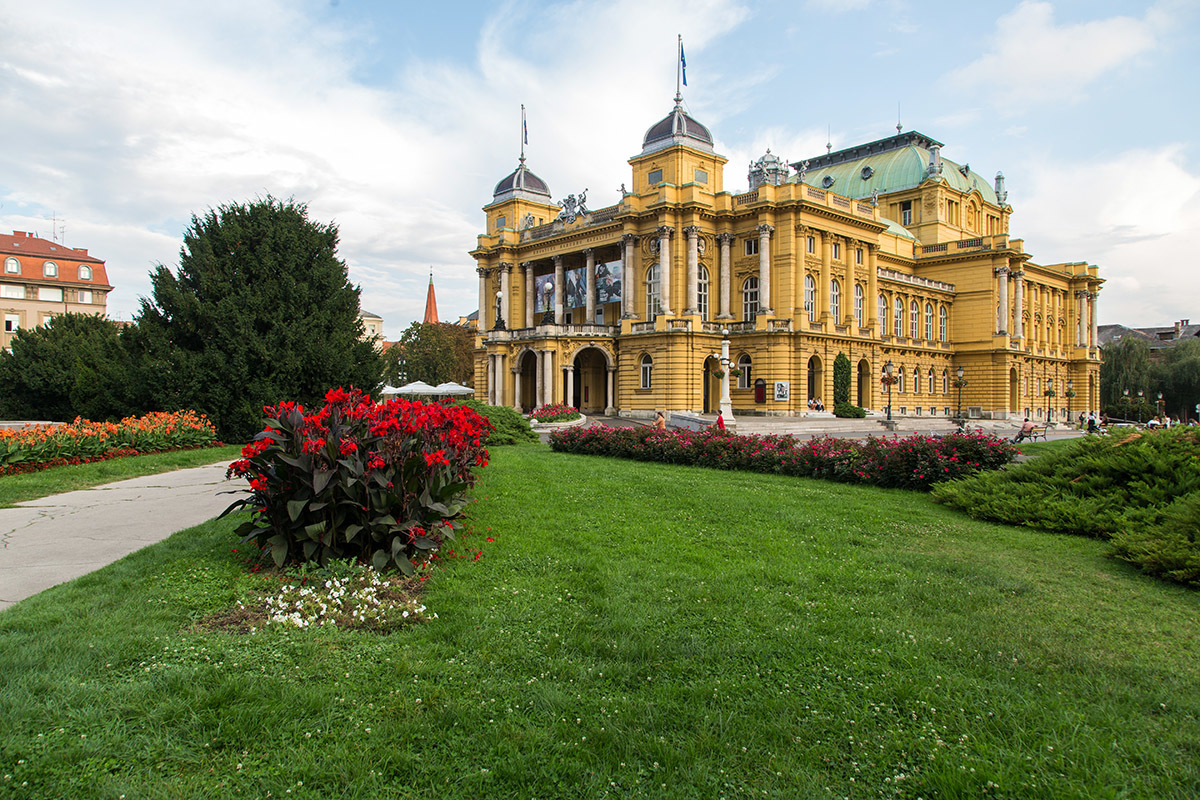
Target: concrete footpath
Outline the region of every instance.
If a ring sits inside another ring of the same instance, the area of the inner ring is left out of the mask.
[[[0,509],[0,610],[52,586],[77,578],[177,532],[215,517],[238,497],[220,492],[244,487],[244,481],[225,481],[226,462],[212,465],[147,476],[24,502],[13,508]]]

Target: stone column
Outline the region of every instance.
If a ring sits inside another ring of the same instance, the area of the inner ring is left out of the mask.
[[[877,337],[884,332],[879,329],[880,322],[878,318],[878,277],[877,260],[878,246],[870,243],[867,247],[868,257],[867,262],[867,317],[869,321],[869,326]]]
[[[596,283],[595,272],[594,248],[586,248],[584,252],[586,260],[585,274],[587,295],[585,303],[586,313],[586,324],[593,324],[595,320]]]
[[[496,355],[495,378],[495,400],[493,405],[500,406],[504,405],[504,386],[505,364],[506,358],[505,354],[501,353]]]
[[[517,364],[512,369],[514,384],[514,398],[513,407],[519,414],[522,410],[521,389],[521,375],[519,367],[520,360],[518,357]]]
[[[488,360],[487,367],[487,401],[489,405],[495,405],[494,401],[495,397],[495,385],[496,359],[495,355],[490,353],[486,355]]]
[[[852,333],[857,333],[857,323],[854,316],[854,296],[856,261],[859,244],[847,241],[847,251],[845,255],[846,271],[845,285],[842,290],[845,304],[843,318],[839,323],[848,327]],[[855,252],[849,252],[853,246]]]
[[[659,245],[660,287],[662,313],[665,317],[673,314],[670,307],[670,297],[671,250],[670,243],[675,229],[666,225],[658,227]]]
[[[771,302],[770,269],[771,265],[770,249],[771,235],[775,228],[768,224],[761,224],[756,227],[759,235],[759,281],[760,313],[771,315],[774,311]]]
[[[700,230],[699,226],[690,225],[683,229],[687,241],[686,262],[686,278],[687,282],[685,315],[699,314],[698,290],[698,237]]]
[[[511,276],[513,265],[507,262],[500,263],[500,277],[502,297],[501,300],[501,313],[506,325],[510,329],[516,327],[511,316]]]
[[[1009,310],[1008,299],[1008,279],[1010,268],[1006,265],[995,268],[995,273],[998,277],[999,284],[998,286],[999,300],[996,324],[996,332],[1003,335],[1008,333]]]
[[[487,278],[489,270],[479,266],[476,271],[479,277],[479,295],[478,328],[479,332],[483,333],[489,330],[487,323],[487,316],[488,310],[491,305],[489,301],[487,289]]]
[[[554,357],[554,353],[550,349],[543,352],[545,356],[544,363],[545,372],[543,405],[549,405],[554,403],[555,394],[553,365]]]
[[[1020,340],[1024,337],[1023,328],[1024,298],[1024,276],[1025,274],[1023,270],[1017,270],[1014,274],[1015,303],[1013,329],[1013,335],[1015,339]]]
[[[566,380],[566,405],[574,407],[575,403],[574,395],[573,376],[574,368],[573,364],[568,364],[563,366],[564,376]]]
[[[1084,345],[1085,298],[1087,294],[1086,290],[1075,290],[1076,307],[1075,311],[1076,321],[1076,340],[1075,345],[1079,347]]]
[[[821,230],[822,246],[822,257],[820,274],[817,290],[817,320],[823,324],[828,324],[830,310],[830,284],[832,276],[831,270],[833,235]]]
[[[734,422],[731,404],[730,385],[730,368],[734,366],[730,361],[729,354],[730,344],[726,330],[724,333],[721,345],[721,353],[720,364],[724,374],[721,381],[720,411],[725,420],[727,426]]]
[[[1099,289],[1090,293],[1090,342],[1089,347],[1095,350],[1098,346],[1098,297]]]
[[[564,270],[562,260],[562,256],[558,255],[553,257],[554,265],[554,290],[555,294],[554,305],[554,318],[556,326],[564,324],[565,314],[564,310],[565,304],[565,291]]]
[[[616,370],[616,366],[607,366],[607,373],[606,398],[605,415],[611,416],[615,414],[617,410],[615,406],[614,381]]]
[[[525,317],[523,321],[523,327],[534,327],[536,323],[534,317],[535,288],[532,262],[522,262],[520,267],[524,270],[525,280],[524,296],[525,304]]]
[[[544,363],[545,351],[534,350],[535,360],[534,380],[535,386],[534,396],[532,404],[535,409],[542,405],[542,401],[544,397]]]
[[[719,313],[717,319],[722,320],[734,319],[730,309],[731,289],[731,249],[736,237],[728,233],[722,233],[717,236],[720,247],[720,257],[719,261],[720,279],[719,284],[720,288]]]
[[[622,318],[637,319],[635,308],[635,272],[633,262],[637,237],[633,234],[624,234],[622,238],[623,248],[622,307]]]

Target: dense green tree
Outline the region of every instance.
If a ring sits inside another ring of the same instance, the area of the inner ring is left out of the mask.
[[[1152,367],[1152,380],[1156,391],[1163,391],[1166,413],[1183,419],[1197,416],[1194,406],[1200,402],[1200,339],[1192,339],[1178,343],[1164,352],[1161,360]]]
[[[165,406],[189,406],[208,414],[227,441],[245,440],[259,428],[263,405],[289,399],[313,404],[331,387],[352,385],[373,392],[382,374],[382,363],[371,342],[361,340],[362,327],[358,317],[359,289],[349,282],[346,265],[336,257],[337,226],[309,221],[306,205],[269,197],[246,204],[229,204],[192,219],[184,238],[177,274],[161,264],[151,272],[152,299],[143,298],[138,320],[139,359],[143,374],[155,378],[156,401]]]
[[[834,361],[833,368],[833,397],[835,405],[850,402],[851,382],[851,364],[849,359],[843,352],[839,352]]]
[[[54,318],[51,324],[18,331],[12,341],[10,352],[0,350],[0,416],[9,419],[68,421],[80,416],[96,421],[117,419],[134,412],[132,365],[117,324],[98,316],[68,313]]]
[[[1100,373],[1101,402],[1104,407],[1116,408],[1125,406],[1123,392],[1128,389],[1133,397],[1139,389],[1150,392],[1151,370],[1148,344],[1141,339],[1130,336],[1105,348]]]
[[[388,351],[386,374],[389,381],[397,386],[414,381],[422,381],[434,385],[450,381],[470,386],[473,385],[473,363],[474,333],[469,328],[449,323],[430,323],[414,322],[405,330],[397,344]]]

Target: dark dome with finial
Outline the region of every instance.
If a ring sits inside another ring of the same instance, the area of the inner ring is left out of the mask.
[[[703,125],[682,110],[681,99],[677,94],[675,107],[667,116],[649,128],[644,136],[643,153],[651,152],[679,144],[685,144],[709,152],[713,152],[713,140],[711,132]]]
[[[548,185],[525,166],[525,159],[522,155],[518,168],[499,182],[496,186],[494,192],[494,200],[508,199],[512,197],[520,197],[542,201],[549,200],[551,196]]]

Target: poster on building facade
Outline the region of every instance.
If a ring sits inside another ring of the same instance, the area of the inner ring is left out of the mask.
[[[579,268],[565,271],[565,288],[566,308],[577,308],[586,306],[586,276],[583,268]]]
[[[535,308],[535,313],[544,313],[554,307],[554,284],[552,275],[538,277],[536,281]],[[550,287],[548,293],[546,288],[547,284]]]
[[[622,283],[623,265],[620,259],[610,262],[603,262],[596,265],[597,304],[620,302],[622,298]]]

